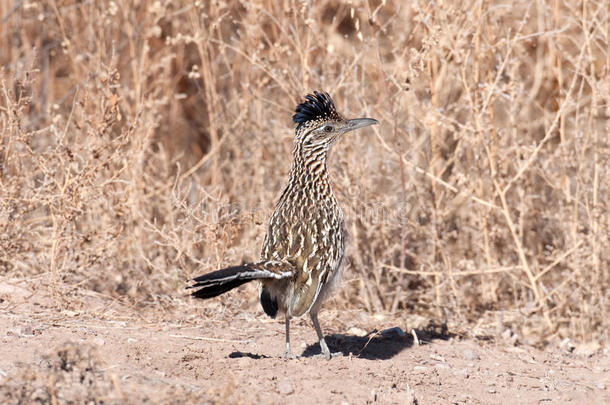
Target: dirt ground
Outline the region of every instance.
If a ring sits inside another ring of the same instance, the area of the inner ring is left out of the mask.
[[[283,350],[284,331],[282,319],[270,320],[259,311],[231,313],[216,301],[196,302],[186,298],[171,311],[136,310],[94,293],[74,299],[65,294],[60,298],[45,293],[34,280],[0,280],[0,330],[2,342],[0,361],[0,403],[184,403],[327,403],[350,404],[373,403],[484,403],[610,403],[610,361],[607,348],[592,353],[555,347],[542,351],[528,346],[513,346],[490,339],[484,340],[466,339],[439,328],[416,329],[417,343],[408,325],[394,323],[391,317],[366,315],[329,309],[320,316],[331,350],[343,353],[329,361],[315,356],[319,351],[314,331],[307,319],[292,322],[293,351],[300,355],[298,359],[286,360],[279,357]],[[217,316],[204,316],[209,311],[218,312]]]

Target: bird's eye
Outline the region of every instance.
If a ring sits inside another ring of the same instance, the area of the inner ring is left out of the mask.
[[[327,133],[332,132],[333,128],[331,125],[328,125],[324,127],[324,131],[327,132]]]

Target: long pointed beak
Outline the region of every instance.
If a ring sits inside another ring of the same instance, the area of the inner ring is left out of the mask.
[[[379,122],[375,119],[369,118],[358,118],[356,119],[351,119],[347,120],[347,122],[344,128],[344,133],[368,126],[376,124]]]

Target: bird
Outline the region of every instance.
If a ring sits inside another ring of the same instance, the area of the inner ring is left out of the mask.
[[[347,231],[343,212],[332,190],[327,161],[331,149],[343,135],[351,131],[378,123],[377,119],[367,118],[346,119],[338,113],[331,97],[327,92],[314,91],[304,97],[304,101],[298,104],[292,119],[296,125],[292,155],[293,160],[287,183],[270,218],[262,247],[259,261],[225,268],[194,278],[189,288],[198,289],[191,294],[194,298],[207,299],[212,298],[254,280],[259,280],[259,292],[260,302],[265,313],[274,319],[279,311],[285,315],[285,343],[284,358],[295,358],[290,349],[290,320],[308,313],[317,334],[322,357],[329,359],[333,356],[327,345],[318,320],[318,314],[322,304],[338,286],[344,269],[347,238]]]

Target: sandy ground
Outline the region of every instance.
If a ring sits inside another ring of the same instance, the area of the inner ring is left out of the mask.
[[[610,361],[607,350],[586,354],[550,347],[542,351],[528,346],[512,346],[488,340],[465,339],[440,330],[417,329],[418,345],[406,325],[392,324],[392,319],[329,310],[320,316],[331,350],[343,353],[329,361],[315,356],[319,351],[314,331],[307,319],[298,320],[292,323],[293,351],[300,355],[299,359],[286,360],[279,357],[283,351],[284,329],[282,320],[271,320],[263,316],[261,310],[232,313],[225,311],[211,317],[204,315],[211,310],[219,312],[219,303],[204,304],[184,298],[184,304],[171,311],[136,310],[121,305],[109,298],[90,293],[77,299],[47,295],[32,287],[34,282],[0,279],[0,403],[102,403],[327,403],[350,404],[375,403],[425,404],[436,403],[500,404],[523,403],[610,403]]]

